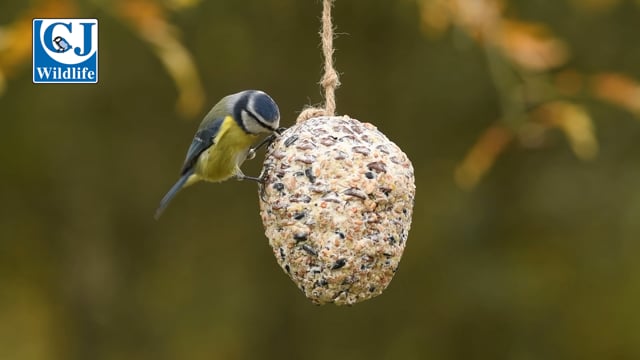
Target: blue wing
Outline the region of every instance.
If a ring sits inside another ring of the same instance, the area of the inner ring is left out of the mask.
[[[158,219],[174,197],[184,186],[195,172],[196,168],[195,166],[201,154],[215,143],[216,138],[228,112],[226,108],[226,103],[224,98],[210,110],[201,123],[187,152],[185,160],[180,173],[180,177],[178,180],[161,201],[160,205],[155,214],[155,218]]]
[[[199,129],[196,133],[192,142],[189,148],[180,174],[183,175],[193,170],[199,156],[203,152],[214,144],[214,139],[220,128],[225,118],[219,118],[211,123],[209,125]]]
[[[187,155],[180,174],[180,178],[163,198],[154,216],[156,220],[159,218],[171,201],[183,187],[194,173],[195,171],[195,166],[201,153],[214,144],[216,134],[217,134],[225,118],[221,118],[213,121],[203,122],[203,124],[198,130],[187,152]]]

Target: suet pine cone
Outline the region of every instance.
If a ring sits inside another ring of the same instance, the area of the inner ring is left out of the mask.
[[[350,305],[380,295],[389,284],[397,269],[405,247],[411,223],[415,192],[414,170],[409,159],[401,150],[374,126],[345,116],[335,117],[315,117],[297,124],[283,132],[268,148],[262,173],[264,182],[260,190],[260,209],[266,235],[278,263],[310,300],[316,304],[334,303],[338,305]]]

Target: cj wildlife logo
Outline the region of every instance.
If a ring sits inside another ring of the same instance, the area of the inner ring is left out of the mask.
[[[98,57],[98,19],[33,19],[33,83],[98,83],[97,61]]]

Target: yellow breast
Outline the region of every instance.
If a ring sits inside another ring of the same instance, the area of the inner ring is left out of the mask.
[[[201,154],[196,165],[196,175],[203,180],[213,182],[220,182],[236,175],[240,166],[245,159],[248,150],[255,141],[258,136],[245,133],[239,125],[235,122],[231,116],[227,116],[224,120],[214,140],[214,145]]]

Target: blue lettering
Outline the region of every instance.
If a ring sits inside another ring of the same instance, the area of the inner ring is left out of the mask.
[[[60,25],[65,27],[71,34],[72,30],[72,24],[71,22],[67,23],[57,22],[52,24],[45,29],[44,36],[44,40],[45,40],[43,45],[48,49],[53,52],[57,52],[58,50],[54,47],[53,40],[53,31],[55,27]]]
[[[94,23],[79,23],[83,26],[84,30],[83,39],[84,37],[84,44],[83,49],[80,49],[80,47],[75,47],[74,50],[75,54],[79,56],[83,56],[88,55],[92,48],[92,26],[96,24]]]

